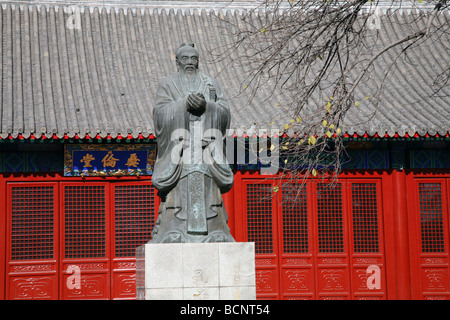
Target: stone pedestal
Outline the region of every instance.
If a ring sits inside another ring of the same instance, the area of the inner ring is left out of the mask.
[[[149,243],[136,248],[136,291],[138,300],[252,300],[256,299],[255,272],[255,258],[254,243],[241,242],[226,242],[222,243],[195,243],[155,244]]]

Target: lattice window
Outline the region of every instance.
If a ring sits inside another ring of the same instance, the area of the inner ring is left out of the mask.
[[[255,242],[255,253],[260,254],[273,253],[272,215],[271,185],[269,184],[249,184],[247,187],[247,216],[248,238],[248,242]]]
[[[105,257],[106,251],[105,193],[105,186],[65,186],[65,258],[92,258]]]
[[[12,208],[11,225],[11,248],[12,260],[19,260],[54,259],[54,191],[52,186],[40,186],[24,187],[20,187],[12,187],[11,194],[11,204]]]
[[[307,253],[309,249],[308,230],[307,199],[306,188],[301,189],[291,185],[283,189],[283,249],[285,253]]]
[[[344,236],[343,223],[342,200],[341,183],[334,186],[319,183],[317,186],[318,222],[319,252],[324,253],[340,253],[344,252]]]
[[[116,257],[134,257],[136,248],[141,245],[147,242],[151,239],[151,233],[154,226],[154,208],[155,202],[152,185],[125,185],[115,187],[115,253]]]
[[[422,245],[422,252],[445,252],[444,235],[444,228],[443,215],[441,185],[440,183],[419,183],[419,190],[420,214]]]
[[[375,183],[353,183],[352,186],[353,231],[354,247],[354,252],[359,253],[372,253],[379,252],[379,225],[377,207],[377,192]]]

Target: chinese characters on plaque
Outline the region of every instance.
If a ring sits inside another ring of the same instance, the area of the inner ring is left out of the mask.
[[[124,145],[101,145],[84,144],[80,145],[65,145],[65,155],[64,176],[109,176],[132,175],[151,175],[156,155],[156,144]]]

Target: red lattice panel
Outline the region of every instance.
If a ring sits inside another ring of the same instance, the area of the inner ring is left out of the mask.
[[[419,183],[420,220],[422,245],[422,252],[435,252],[445,252],[443,215],[441,185],[440,183]]]
[[[154,216],[154,212],[155,202],[153,189],[151,185],[122,185],[115,187],[115,253],[116,257],[135,257],[135,251],[137,247],[147,242],[151,239],[151,233],[155,223]]]
[[[342,200],[342,196],[341,183],[334,186],[318,183],[317,188],[318,228],[319,252],[322,253],[339,253],[344,252],[344,234],[343,223]]]
[[[28,187],[13,187],[11,193],[11,260],[26,260],[49,259],[54,258],[54,196],[53,187],[49,186],[32,186]]]
[[[307,253],[309,249],[308,229],[307,200],[306,188],[301,188],[291,185],[283,189],[283,206],[282,210],[283,224],[283,253]]]
[[[273,241],[272,218],[272,213],[271,184],[249,184],[247,187],[247,217],[248,239],[249,242],[255,242],[255,254],[265,254],[273,252]]]
[[[377,207],[377,200],[376,183],[352,183],[352,208],[354,251],[357,253],[374,253],[379,252],[379,225]]]
[[[92,258],[105,257],[106,243],[105,201],[105,186],[88,185],[78,186],[65,186],[65,258]]]

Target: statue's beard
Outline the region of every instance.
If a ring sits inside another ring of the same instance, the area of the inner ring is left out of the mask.
[[[186,72],[184,74],[186,80],[190,83],[194,83],[197,76],[197,73],[195,69],[191,70],[186,70]]]
[[[189,68],[188,69],[184,69],[181,73],[181,77],[182,81],[189,91],[192,92],[198,87],[198,74],[197,69],[193,68],[194,69]]]

